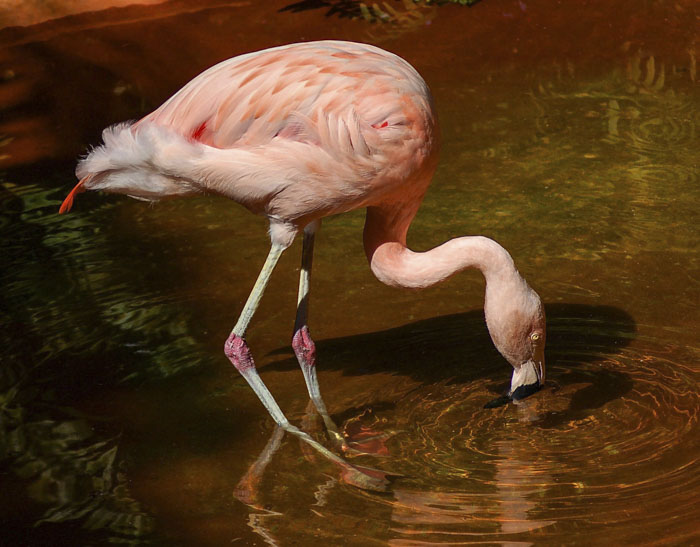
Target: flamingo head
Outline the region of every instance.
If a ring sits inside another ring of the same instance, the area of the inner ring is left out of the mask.
[[[146,201],[157,201],[162,199],[196,194],[202,192],[200,188],[180,172],[188,166],[188,160],[196,157],[199,150],[196,143],[191,142],[174,131],[148,123],[142,123],[138,126],[128,123],[113,125],[104,130],[102,135],[104,144],[92,149],[79,163],[76,169],[76,175],[80,180],[63,202],[59,213],[69,212],[76,194],[88,190],[98,190],[107,192],[125,194],[133,198]]]
[[[545,361],[544,354],[546,334],[546,324],[544,308],[538,295],[520,276],[517,283],[495,295],[487,293],[486,318],[489,331],[494,344],[503,357],[514,367],[510,388],[505,400],[518,401],[538,391],[545,382]]]

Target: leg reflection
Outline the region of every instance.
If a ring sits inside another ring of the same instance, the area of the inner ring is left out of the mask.
[[[261,509],[259,486],[265,469],[280,446],[284,433],[284,429],[277,425],[263,450],[255,461],[249,468],[245,475],[241,478],[234,492],[234,497],[245,504],[257,509]]]
[[[285,432],[283,427],[277,426],[259,456],[240,480],[234,492],[234,497],[254,509],[261,509],[265,507],[260,486],[266,468],[279,448]],[[340,479],[345,483],[368,490],[381,491],[387,491],[390,480],[398,476],[373,468],[362,466],[345,464],[340,466]],[[316,420],[315,407],[311,401],[306,409],[302,424],[306,436],[315,429],[318,429]],[[317,458],[319,452],[311,447],[305,442],[301,442],[300,446],[306,460],[316,466],[323,465],[323,460]],[[330,483],[326,481],[322,486],[317,488],[317,493],[327,491]],[[333,479],[332,485],[338,481]],[[314,475],[308,475],[310,479]]]

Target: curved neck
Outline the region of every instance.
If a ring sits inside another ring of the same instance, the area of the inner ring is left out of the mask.
[[[488,285],[499,285],[504,282],[513,282],[517,286],[523,281],[509,253],[495,241],[482,236],[465,236],[450,240],[426,252],[414,252],[406,247],[406,233],[416,211],[399,208],[391,212],[385,208],[369,207],[367,213],[364,234],[365,249],[372,271],[378,279],[387,285],[410,288],[424,288],[434,285],[467,268],[477,268],[482,272]]]

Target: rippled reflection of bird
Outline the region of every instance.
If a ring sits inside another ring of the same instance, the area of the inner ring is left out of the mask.
[[[509,397],[518,399],[538,388],[544,381],[545,318],[540,299],[518,272],[508,252],[492,240],[481,236],[455,238],[427,252],[414,252],[406,247],[406,233],[430,182],[437,162],[438,128],[429,91],[421,76],[402,58],[372,46],[338,41],[291,44],[225,60],[195,78],[155,111],[137,122],[112,126],[103,132],[104,144],[91,151],[76,168],[80,180],[63,203],[60,213],[70,210],[75,193],[85,190],[104,190],[147,200],[207,193],[225,196],[270,219],[271,249],[253,289],[225,346],[225,354],[243,375],[279,426],[304,439],[337,463],[349,465],[289,422],[258,375],[244,335],[281,253],[303,232],[302,264],[297,313],[292,346],[301,365],[310,395],[335,440],[343,447],[343,440],[328,414],[319,392],[315,368],[315,348],[307,327],[308,296],[314,236],[321,218],[366,206],[364,245],[371,269],[380,281],[395,287],[424,288],[469,267],[479,268],[486,279],[485,317],[494,345],[514,368]]]

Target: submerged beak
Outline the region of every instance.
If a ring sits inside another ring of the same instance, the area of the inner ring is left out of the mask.
[[[87,191],[84,185],[90,177],[90,174],[80,180],[67,196],[62,203],[59,210],[59,214],[63,214],[69,212],[73,204],[74,198],[76,194]]]
[[[484,405],[484,408],[495,408],[506,405],[511,402],[516,402],[525,398],[540,390],[545,381],[545,366],[543,354],[536,354],[530,359],[522,364],[519,368],[514,370],[512,378],[510,391],[506,394],[490,401]]]
[[[543,355],[537,355],[522,364],[519,368],[514,370],[511,383],[511,388],[509,394],[510,398],[514,401],[520,400],[536,392],[541,388],[545,381],[545,364]]]

